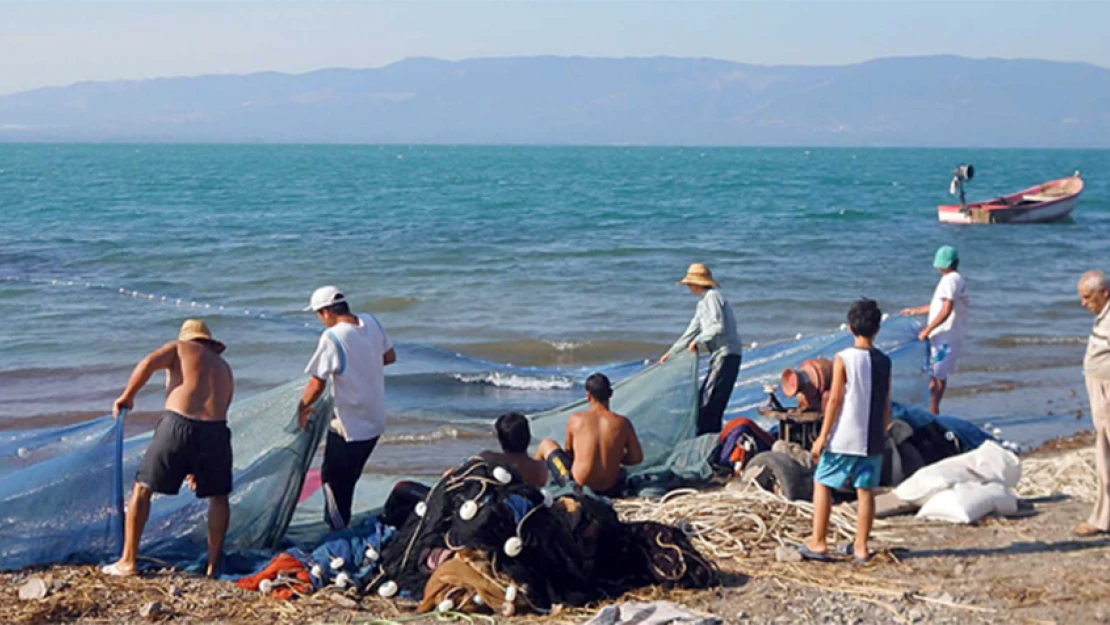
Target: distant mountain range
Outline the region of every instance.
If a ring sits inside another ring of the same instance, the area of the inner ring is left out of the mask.
[[[936,56],[882,59],[846,66],[760,66],[711,59],[534,57],[478,59],[453,62],[421,58],[407,59],[379,69],[326,69],[298,75],[272,73],[85,83],[0,96],[0,141],[253,142],[656,145],[702,145],[1110,147],[1110,69],[1078,63]]]

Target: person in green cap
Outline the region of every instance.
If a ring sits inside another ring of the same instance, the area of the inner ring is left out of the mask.
[[[957,359],[965,343],[969,319],[969,299],[965,279],[959,272],[959,254],[953,246],[944,245],[937,250],[933,265],[942,275],[929,305],[904,309],[902,315],[919,315],[928,313],[928,321],[925,328],[919,333],[919,340],[930,340],[930,356],[931,378],[930,383],[931,413],[939,414],[941,400],[945,392],[949,375],[954,371]]]

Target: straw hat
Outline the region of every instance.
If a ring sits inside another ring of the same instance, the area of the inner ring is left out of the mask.
[[[704,263],[694,263],[689,266],[686,276],[676,284],[685,285],[693,285],[705,287],[716,287],[720,284],[713,278],[710,269]]]
[[[204,340],[212,343],[217,353],[222,353],[226,348],[225,344],[214,339],[208,326],[203,320],[195,319],[186,319],[183,323],[177,340],[181,341]]]

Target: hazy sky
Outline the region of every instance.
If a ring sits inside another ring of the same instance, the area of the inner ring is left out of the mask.
[[[128,2],[0,0],[0,94],[76,81],[264,71],[302,72],[325,67],[377,67],[412,55],[459,59],[471,57],[548,54],[602,56],[702,56],[765,64],[840,64],[893,55],[947,54],[1077,60],[1110,67],[1110,0],[1073,1],[875,0],[860,2],[821,0],[808,2],[724,0],[701,2],[692,0],[552,1],[508,0],[497,2],[403,0],[395,2],[136,0]]]

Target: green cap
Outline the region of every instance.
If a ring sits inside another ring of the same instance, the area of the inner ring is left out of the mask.
[[[953,246],[946,245],[940,247],[936,253],[934,261],[934,267],[938,269],[949,269],[953,264],[959,260],[959,256],[957,251]]]

